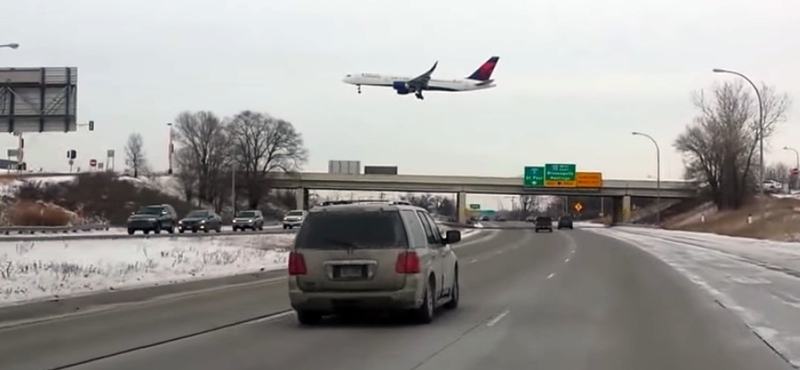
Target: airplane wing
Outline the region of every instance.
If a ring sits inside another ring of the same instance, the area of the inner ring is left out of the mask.
[[[407,82],[408,86],[416,90],[420,90],[426,88],[427,88],[429,82],[431,78],[431,75],[434,71],[438,65],[438,61],[436,61],[432,68],[423,74],[412,79]]]

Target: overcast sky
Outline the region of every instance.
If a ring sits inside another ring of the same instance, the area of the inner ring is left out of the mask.
[[[96,121],[95,132],[28,134],[26,157],[29,166],[54,171],[67,171],[66,150],[78,149],[78,164],[85,168],[91,157],[103,161],[107,149],[117,149],[117,168],[124,166],[123,149],[128,135],[136,130],[144,136],[147,157],[158,171],[167,169],[167,123],[183,110],[210,110],[226,117],[248,108],[291,121],[301,131],[311,155],[305,170],[326,172],[328,160],[360,160],[363,165],[397,165],[401,174],[520,176],[523,166],[547,163],[576,163],[579,170],[604,172],[605,178],[619,179],[655,177],[655,153],[650,141],[630,135],[633,130],[649,133],[661,143],[664,179],[682,177],[682,159],[672,148],[673,140],[696,113],[691,103],[692,92],[712,86],[713,81],[737,77],[710,73],[714,67],[735,69],[800,99],[800,52],[796,40],[800,32],[800,3],[795,0],[683,0],[661,1],[608,0],[516,1],[391,1],[158,0],[4,1],[1,6],[0,43],[18,42],[20,49],[0,49],[0,65],[9,67],[76,66],[79,72],[78,121]],[[424,101],[383,88],[365,87],[362,94],[340,80],[349,72],[371,72],[415,76],[439,62],[434,78],[465,78],[491,55],[501,56],[493,76],[498,86],[490,90],[460,93],[428,92]],[[794,154],[780,149],[786,145],[800,146],[797,101],[788,121],[771,142],[768,160],[794,162]],[[16,146],[9,133],[1,141],[8,149]]]

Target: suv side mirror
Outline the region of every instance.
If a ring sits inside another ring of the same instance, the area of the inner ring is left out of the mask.
[[[446,232],[446,236],[444,242],[447,244],[452,244],[457,243],[461,241],[461,235],[460,231],[456,230],[447,230]]]

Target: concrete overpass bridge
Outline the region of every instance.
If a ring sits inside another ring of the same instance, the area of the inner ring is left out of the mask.
[[[626,222],[630,214],[631,197],[656,197],[658,193],[656,181],[640,180],[616,180],[604,179],[601,188],[528,188],[523,186],[523,179],[518,177],[493,177],[422,175],[361,175],[318,173],[271,173],[269,176],[271,188],[295,189],[298,207],[308,208],[308,190],[371,191],[414,192],[431,193],[457,193],[458,222],[466,222],[466,194],[539,195],[585,196],[599,196],[612,198],[612,214],[615,222]],[[685,181],[661,181],[660,197],[666,199],[684,199],[696,197],[699,188],[696,183]]]

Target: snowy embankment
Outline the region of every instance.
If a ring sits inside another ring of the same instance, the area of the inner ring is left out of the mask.
[[[248,236],[220,236],[197,238],[134,238],[79,240],[46,240],[19,242],[0,242],[0,306],[115,290],[124,290],[264,271],[281,269],[286,266],[288,254],[294,240],[295,234],[255,234]],[[467,239],[477,234],[476,230],[462,230],[463,238]]]
[[[286,263],[287,251],[294,239],[294,234],[263,235],[198,238],[172,238],[77,240],[48,240],[24,242],[0,242],[0,305],[5,305],[37,300],[60,298],[93,292],[128,289],[181,282],[283,268]]]
[[[796,367],[800,367],[800,243],[779,242],[723,236],[713,234],[628,227],[617,227],[605,229],[592,229],[592,231],[631,243],[653,254],[687,276],[691,280],[704,289],[721,305],[738,314],[754,332]]]

